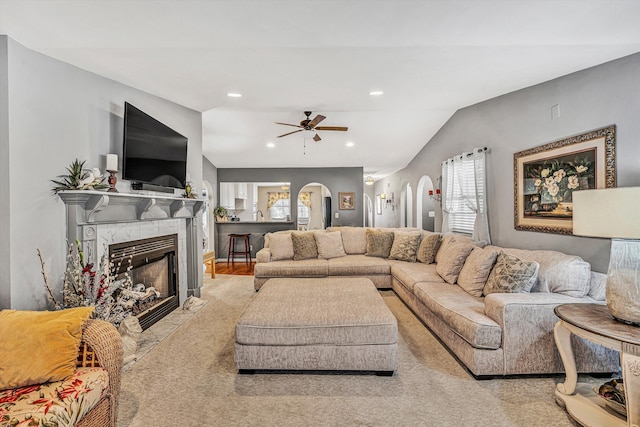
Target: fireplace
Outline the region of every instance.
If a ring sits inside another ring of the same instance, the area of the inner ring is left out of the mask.
[[[135,302],[130,309],[138,319],[143,330],[145,330],[179,306],[179,298],[177,282],[178,272],[178,238],[177,234],[167,235],[109,245],[109,258],[114,264],[114,273],[119,279],[129,271],[136,296]]]

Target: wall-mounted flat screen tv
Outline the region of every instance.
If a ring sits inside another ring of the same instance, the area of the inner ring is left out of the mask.
[[[163,187],[178,188],[185,188],[187,165],[187,138],[125,101],[124,126],[123,169],[123,179],[141,183],[151,184]]]

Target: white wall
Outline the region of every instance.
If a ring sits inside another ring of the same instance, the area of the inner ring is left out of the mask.
[[[36,249],[40,248],[44,256],[50,281],[59,285],[64,270],[66,249],[65,208],[61,200],[52,194],[50,180],[65,172],[65,168],[75,159],[86,160],[86,166],[104,168],[103,155],[116,152],[122,165],[123,105],[128,101],[187,137],[189,141],[188,154],[188,171],[198,195],[202,180],[202,126],[200,113],[51,58],[26,48],[7,36],[0,36],[9,46],[5,56],[8,65],[8,90],[8,124],[2,126],[2,132],[8,129],[9,157],[2,156],[2,169],[8,166],[10,187],[9,202],[9,215],[1,211],[2,223],[10,222],[11,227],[9,239],[10,263],[9,283],[0,282],[0,296],[10,291],[10,307],[18,309],[43,309],[47,304]],[[119,191],[127,191],[128,183],[118,182]],[[0,301],[2,307],[7,307],[6,298]]]
[[[513,156],[516,152],[613,124],[617,125],[616,159],[617,167],[617,186],[640,186],[640,146],[638,139],[640,130],[640,53],[476,104],[460,110],[451,118],[416,156],[404,170],[376,183],[375,193],[395,191],[399,195],[400,184],[406,180],[416,189],[419,178],[427,173],[434,181],[441,173],[441,161],[474,147],[488,146],[488,209],[492,242],[500,246],[536,249],[551,249],[581,256],[592,264],[594,271],[606,272],[608,264],[610,241],[606,239],[594,239],[546,233],[519,231],[514,229],[514,199]],[[377,225],[396,226],[399,222],[398,211],[385,210]],[[560,105],[560,117],[552,120],[550,108],[555,105]],[[436,230],[441,228],[441,216],[439,211],[436,218]]]
[[[7,37],[0,36],[0,308],[10,306],[11,297],[10,292],[10,219],[10,206],[9,202],[10,190],[9,145],[8,110],[8,76]]]

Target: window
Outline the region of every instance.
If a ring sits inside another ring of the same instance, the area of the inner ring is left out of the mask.
[[[490,243],[486,210],[485,148],[479,148],[470,153],[464,153],[443,163],[442,167],[444,191],[443,210],[443,230],[473,236],[474,240],[480,242]]]
[[[288,215],[290,218],[290,199],[289,198],[285,199],[280,199],[274,203],[271,207],[269,211],[271,221],[272,220],[280,220],[285,221]]]

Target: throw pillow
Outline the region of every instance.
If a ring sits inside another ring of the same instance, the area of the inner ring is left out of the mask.
[[[316,232],[315,235],[318,253],[318,258],[323,259],[331,259],[346,256],[343,245],[341,234],[338,230],[334,232]]]
[[[495,249],[475,247],[467,258],[461,270],[457,281],[458,285],[464,289],[468,293],[473,296],[481,297],[488,278],[495,263],[498,253]]]
[[[366,233],[367,243],[365,256],[369,256],[387,258],[389,257],[394,238],[394,232],[390,231],[375,230],[367,229]]]
[[[434,262],[436,254],[440,245],[441,235],[436,233],[430,233],[427,235],[423,235],[422,239],[419,246],[417,253],[417,260],[421,262],[426,264],[430,264]]]
[[[420,240],[420,233],[406,233],[398,232],[394,234],[394,238],[390,252],[389,258],[392,259],[410,262],[415,262],[418,247]]]
[[[284,260],[289,260],[293,259],[294,254],[291,233],[277,234],[275,233],[270,236],[269,243],[269,249],[271,253],[271,261]]]
[[[292,239],[293,249],[294,254],[293,257],[294,260],[300,260],[316,258],[318,257],[318,253],[315,236],[313,232],[293,232],[291,235]]]
[[[468,256],[474,248],[473,244],[452,241],[446,247],[442,248],[437,252],[440,258],[436,265],[436,271],[448,284],[455,284],[458,278],[458,276]]]
[[[363,227],[355,227],[346,226],[333,229],[327,231],[340,231],[341,233],[344,249],[347,254],[364,254],[366,251],[366,229]]]
[[[64,380],[72,375],[75,370],[83,324],[93,314],[93,307],[81,307],[64,310],[54,311],[28,311],[4,310],[0,312],[0,331],[2,331],[2,345],[0,345],[0,390],[11,389],[32,385]]]
[[[539,264],[534,261],[524,261],[514,256],[508,255],[501,251],[497,257],[496,263],[489,276],[483,291],[484,295],[488,295],[492,293],[508,293],[529,292],[536,282],[539,268]]]

